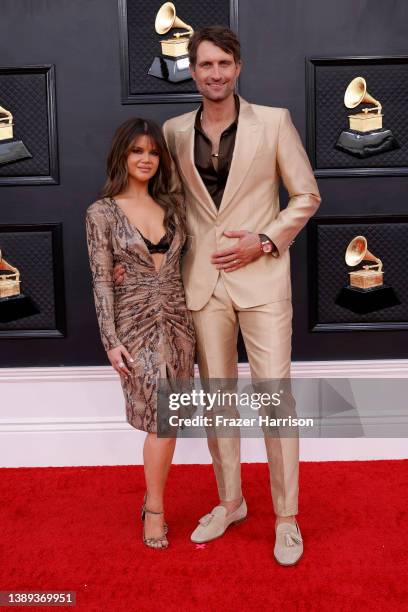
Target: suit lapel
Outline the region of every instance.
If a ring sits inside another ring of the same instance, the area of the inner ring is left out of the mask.
[[[250,104],[240,97],[240,110],[235,145],[228,178],[219,210],[218,211],[196,168],[194,161],[194,126],[196,111],[191,112],[187,117],[185,125],[176,132],[176,146],[178,163],[191,191],[200,204],[216,217],[219,211],[228,205],[246,176],[253,161],[262,136],[262,124],[257,118]]]
[[[196,199],[208,210],[216,217],[218,211],[196,168],[194,160],[194,141],[195,133],[194,126],[196,111],[193,111],[189,116],[186,125],[176,133],[176,146],[178,163],[181,170],[191,191]]]
[[[240,108],[236,138],[229,174],[222,200],[220,206],[220,210],[227,206],[240,186],[246,175],[253,161],[262,136],[262,124],[257,118],[250,104],[240,97]]]

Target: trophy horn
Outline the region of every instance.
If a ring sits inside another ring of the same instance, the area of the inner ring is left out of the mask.
[[[346,264],[349,266],[355,266],[364,260],[369,261],[375,262],[375,266],[369,266],[372,267],[377,267],[380,272],[382,269],[382,263],[380,259],[375,256],[368,250],[367,245],[367,239],[363,236],[356,236],[349,244],[346,250],[345,257]],[[368,269],[368,266],[364,267]]]
[[[349,84],[346,89],[344,96],[344,103],[347,108],[354,108],[361,103],[365,103],[374,104],[377,108],[378,113],[380,113],[382,107],[380,102],[377,100],[367,92],[367,87],[365,79],[362,77],[355,77]],[[362,109],[366,112],[371,109]]]
[[[187,35],[191,35],[193,31],[192,27],[177,17],[175,5],[171,2],[165,2],[160,8],[156,15],[155,24],[155,29],[157,33],[161,35],[165,34],[174,28],[184,29],[188,32],[172,34],[178,38]]]

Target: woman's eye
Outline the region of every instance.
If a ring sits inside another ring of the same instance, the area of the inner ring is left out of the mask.
[[[158,151],[151,151],[151,155],[158,157],[159,155]]]

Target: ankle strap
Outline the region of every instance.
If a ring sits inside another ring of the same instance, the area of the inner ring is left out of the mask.
[[[144,510],[147,514],[148,513],[156,515],[164,514],[164,512],[163,511],[159,512],[153,511],[150,510],[145,507]]]

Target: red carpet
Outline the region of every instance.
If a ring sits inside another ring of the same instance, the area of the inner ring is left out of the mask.
[[[166,551],[151,551],[142,544],[139,511],[144,491],[142,467],[28,468],[0,470],[1,527],[0,590],[72,590],[77,592],[76,608],[30,607],[29,610],[124,611],[272,611],[393,611],[408,610],[408,460],[399,461],[301,463],[301,491],[299,520],[305,543],[305,553],[297,566],[286,568],[277,565],[273,558],[274,528],[266,466],[257,464],[243,465],[244,490],[249,510],[248,521],[229,529],[224,537],[199,548],[188,540],[199,517],[209,511],[216,501],[214,480],[211,466],[173,466],[169,480],[166,517],[169,524],[170,548]]]

